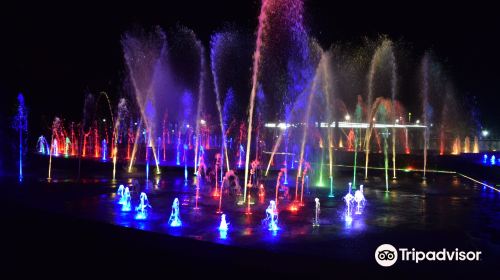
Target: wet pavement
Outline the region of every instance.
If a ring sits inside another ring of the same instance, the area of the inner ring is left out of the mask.
[[[280,199],[278,205],[279,212],[278,231],[271,231],[262,224],[269,201],[275,197],[274,189],[275,179],[265,180],[266,191],[265,196],[259,197],[256,189],[251,189],[252,200],[251,215],[245,214],[246,207],[236,204],[240,197],[228,193],[223,196],[222,209],[230,223],[227,235],[219,232],[220,214],[216,214],[220,198],[211,196],[214,190],[213,185],[200,183],[198,209],[194,209],[196,204],[196,188],[191,177],[187,183],[180,174],[166,174],[153,183],[140,182],[142,190],[146,192],[152,207],[146,220],[135,220],[135,211],[122,212],[116,193],[118,183],[132,186],[131,179],[113,183],[109,180],[85,179],[79,184],[69,180],[53,180],[50,184],[40,180],[29,181],[7,192],[10,198],[31,207],[92,221],[99,222],[145,231],[245,248],[254,248],[275,252],[348,260],[354,262],[372,262],[374,249],[382,243],[425,249],[459,248],[465,250],[483,250],[486,261],[492,262],[500,257],[500,193],[456,176],[447,174],[431,175],[424,184],[419,174],[404,173],[396,180],[390,182],[389,192],[385,192],[385,182],[379,177],[371,177],[369,181],[363,181],[366,203],[360,214],[353,213],[351,221],[346,220],[346,206],[342,198],[348,191],[348,183],[351,178],[346,176],[337,176],[334,181],[334,198],[328,197],[329,187],[305,187],[304,204],[298,211],[290,211],[295,193],[294,182],[290,181],[290,199]],[[167,224],[174,198],[179,198],[182,227],[174,229]],[[315,196],[321,200],[320,227],[312,227]],[[132,191],[132,209],[139,203],[139,191]]]

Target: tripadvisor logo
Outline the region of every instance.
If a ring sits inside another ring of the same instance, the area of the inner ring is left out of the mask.
[[[450,251],[444,248],[438,251],[427,251],[427,252],[415,250],[415,248],[410,249],[406,248],[401,248],[397,249],[393,246],[389,244],[382,244],[375,250],[375,259],[378,264],[382,266],[387,267],[394,265],[398,260],[398,256],[401,261],[406,261],[418,263],[424,261],[480,261],[481,251],[462,251],[457,248]]]
[[[397,261],[398,257],[398,253],[395,247],[389,244],[382,244],[376,249],[375,254],[375,258],[378,264],[382,266],[387,267],[392,266]]]

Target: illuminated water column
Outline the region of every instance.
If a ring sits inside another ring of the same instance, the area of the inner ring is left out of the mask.
[[[285,164],[284,181],[284,185],[288,185],[288,175],[287,177],[288,169],[288,148],[289,140],[288,135],[289,131],[288,128],[285,132]],[[286,126],[285,124],[285,128],[286,130]],[[276,199],[276,203],[278,202]]]
[[[148,208],[152,208],[150,204],[149,203],[147,195],[143,192],[141,192],[140,197],[140,202],[138,206],[134,209],[138,212],[137,213],[134,219],[141,220],[147,219],[148,215]]]
[[[181,140],[180,136],[181,138],[181,133],[179,130],[178,136],[176,148],[176,165],[180,166],[180,152]]]
[[[179,213],[179,202],[178,198],[175,198],[173,203],[172,206],[171,214],[169,218],[168,223],[170,227],[178,227],[182,226],[182,221],[180,220]]]
[[[221,216],[221,221],[218,229],[220,233],[220,238],[222,239],[226,239],[227,237],[228,225],[231,223],[226,222],[226,216],[227,215],[223,214]]]
[[[187,162],[187,155],[188,145],[186,144],[185,143],[183,147],[184,149],[184,154],[183,158],[184,162],[184,171],[185,183],[187,183],[188,179]]]
[[[22,169],[23,163],[23,133],[28,131],[27,130],[27,114],[26,109],[24,103],[24,98],[21,92],[18,95],[18,107],[17,114],[15,118],[14,128],[19,131],[19,181],[21,182],[23,179],[23,167]]]
[[[239,149],[239,153],[238,168],[239,170],[242,166],[243,162],[243,157],[245,157],[245,150],[243,146],[244,145],[240,145]]]
[[[107,144],[106,139],[103,139],[102,142],[101,152],[102,156],[102,161],[106,161],[107,159]]]

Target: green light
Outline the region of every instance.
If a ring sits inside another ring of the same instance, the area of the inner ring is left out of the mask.
[[[330,176],[330,193],[328,197],[332,198],[334,197],[333,188],[333,178],[334,177]]]
[[[387,191],[385,191],[384,200],[387,201],[389,200],[389,192]]]

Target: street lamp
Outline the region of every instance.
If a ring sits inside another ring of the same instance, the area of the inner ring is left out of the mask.
[[[345,120],[348,121],[350,120],[350,115],[348,114],[346,115],[345,116]]]
[[[487,130],[482,130],[481,134],[482,134],[483,137],[487,137],[489,135],[489,131]]]

